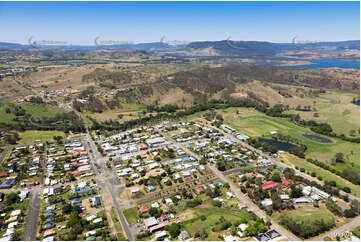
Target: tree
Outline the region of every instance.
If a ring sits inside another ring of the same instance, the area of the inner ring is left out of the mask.
[[[344,157],[343,153],[339,153],[341,152],[337,153],[336,153],[335,157],[335,161],[337,162],[344,163]]]
[[[298,198],[302,196],[303,196],[302,191],[301,189],[296,187],[295,185],[291,185],[291,197],[294,198]]]
[[[223,161],[219,161],[216,163],[218,170],[223,171],[227,170],[226,169],[225,163]]]
[[[17,193],[9,193],[11,194],[7,195],[6,199],[6,203],[9,205],[17,203],[20,199],[20,198]]]
[[[281,182],[281,177],[279,172],[274,172],[272,176],[272,181],[277,182]]]
[[[174,223],[170,225],[168,225],[165,227],[166,231],[168,231],[172,238],[176,238],[180,233],[180,225]]]
[[[355,136],[356,132],[356,131],[352,129],[352,130],[349,131],[349,135],[351,136]]]
[[[149,209],[149,213],[151,216],[158,217],[162,214],[161,213],[157,208],[152,207]]]
[[[347,193],[351,193],[351,189],[349,187],[345,186],[343,189],[343,191]]]

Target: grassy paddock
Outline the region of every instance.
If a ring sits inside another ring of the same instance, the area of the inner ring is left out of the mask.
[[[24,132],[19,132],[20,141],[17,143],[22,144],[30,144],[34,143],[35,140],[40,140],[44,142],[47,141],[53,140],[53,137],[56,136],[61,136],[65,137],[65,133],[61,131],[41,131],[33,130],[29,130]]]
[[[351,190],[351,194],[352,194],[358,197],[360,196],[360,187],[351,183],[344,179],[340,177],[339,177],[332,173],[317,166],[297,157],[293,155],[288,154],[286,155],[285,155],[283,160],[287,163],[287,164],[296,166],[300,168],[305,168],[305,170],[311,172],[309,173],[315,172],[316,176],[320,176],[322,177],[324,181],[331,181],[331,180],[335,181],[338,185],[338,186],[342,187],[349,186]]]
[[[234,211],[226,208],[219,208],[215,207],[207,208],[202,208],[198,207],[194,209],[190,209],[193,211],[195,218],[182,222],[181,223],[184,227],[190,234],[192,237],[198,231],[204,230],[209,234],[207,240],[219,240],[216,232],[212,232],[211,228],[216,225],[216,224],[220,219],[223,216],[227,221],[232,222],[239,220],[243,218],[251,219],[251,215],[245,212],[238,211]],[[200,217],[203,215],[207,218],[203,222]]]

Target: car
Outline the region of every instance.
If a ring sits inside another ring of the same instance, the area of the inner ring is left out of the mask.
[[[45,224],[44,228],[46,229],[50,229],[55,227],[55,224],[51,222],[52,223],[49,223]]]
[[[53,217],[48,218],[46,219],[46,223],[49,223],[54,221],[56,219]]]
[[[50,211],[46,213],[46,217],[54,216],[55,214],[55,212],[54,211]]]

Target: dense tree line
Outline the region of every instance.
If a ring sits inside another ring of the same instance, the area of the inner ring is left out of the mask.
[[[301,221],[290,216],[284,215],[286,216],[281,216],[280,220],[280,224],[284,226],[291,231],[296,235],[301,237],[301,238],[305,239],[316,236],[324,232],[329,230],[335,226],[335,221],[333,220],[326,221],[323,219],[318,219],[311,222],[306,222],[301,220]]]
[[[350,169],[344,169],[342,172],[337,170],[329,165],[323,162],[309,158],[308,157],[307,161],[322,168],[327,170],[349,181],[356,185],[359,185],[360,183],[360,175],[358,171],[348,170]]]

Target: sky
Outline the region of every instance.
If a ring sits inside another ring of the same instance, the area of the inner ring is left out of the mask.
[[[163,36],[165,42],[185,42],[211,40],[212,41],[229,39],[234,40],[251,40],[290,43],[295,36],[298,42],[356,40],[360,39],[360,2],[355,2],[0,2],[0,42],[28,43],[29,39],[33,41],[50,41],[76,45],[93,45],[95,38],[102,41],[129,42],[159,42]]]

